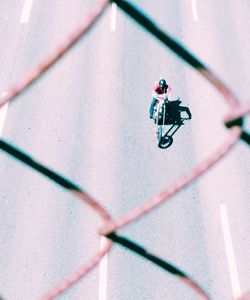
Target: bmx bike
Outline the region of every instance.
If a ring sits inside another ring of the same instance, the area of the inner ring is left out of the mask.
[[[176,100],[170,101],[163,98],[158,98],[155,106],[153,116],[154,121],[157,126],[156,134],[157,136],[157,144],[159,148],[163,149],[167,148],[171,146],[173,142],[173,136],[178,129],[185,123],[185,120],[190,120],[192,117],[191,113],[188,107],[180,106],[181,102],[179,98]],[[183,113],[187,114],[183,118]]]

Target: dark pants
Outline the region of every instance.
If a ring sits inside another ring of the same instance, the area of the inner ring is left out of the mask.
[[[153,115],[154,109],[155,103],[156,105],[157,99],[155,98],[153,98],[150,106],[149,113],[152,118]]]

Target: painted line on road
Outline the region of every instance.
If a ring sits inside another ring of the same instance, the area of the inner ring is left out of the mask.
[[[115,31],[116,29],[116,18],[117,4],[113,2],[111,6],[111,16],[110,29],[111,31]]]
[[[235,258],[233,247],[232,239],[230,229],[227,211],[226,205],[222,204],[220,204],[221,223],[222,225],[224,240],[225,247],[227,259],[230,275],[233,293],[234,298],[238,298],[241,294],[241,292],[238,273]]]
[[[99,272],[99,291],[98,300],[107,300],[107,277],[108,259],[108,254],[107,254],[101,259],[100,263]],[[102,250],[104,246],[107,239],[103,236],[101,236],[100,243],[100,249]]]
[[[0,138],[2,135],[3,130],[4,126],[4,123],[5,121],[8,108],[8,104],[9,104],[8,102],[0,108]],[[2,92],[1,95],[2,98],[4,96],[8,93],[6,92]]]
[[[31,9],[33,4],[33,0],[25,0],[22,11],[20,22],[23,23],[28,23],[29,21]]]
[[[192,6],[193,17],[194,21],[198,21],[198,17],[197,6],[196,0],[191,0]]]

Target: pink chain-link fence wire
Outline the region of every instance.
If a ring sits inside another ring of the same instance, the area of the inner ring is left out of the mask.
[[[194,290],[197,295],[200,299],[210,299],[206,291],[199,286],[200,285],[183,272],[171,264],[154,255],[136,243],[124,237],[119,236],[116,231],[126,225],[140,218],[168,200],[175,194],[187,186],[206,172],[224,156],[225,156],[240,138],[250,145],[250,135],[243,129],[243,117],[250,112],[250,102],[244,105],[240,105],[236,97],[218,77],[195,57],[185,48],[179,44],[171,37],[163,31],[145,15],[127,1],[115,0],[110,2],[115,2],[121,9],[152,34],[156,38],[173,51],[188,64],[194,68],[219,91],[228,104],[231,110],[225,118],[223,122],[229,130],[228,136],[218,149],[209,155],[209,157],[203,161],[176,182],[142,204],[115,220],[113,220],[107,211],[94,199],[75,184],[61,175],[52,171],[12,145],[1,139],[0,140],[0,148],[9,154],[66,189],[96,212],[104,223],[98,234],[104,235],[108,238],[102,250],[97,251],[88,261],[51,290],[41,296],[40,300],[45,300],[54,299],[62,294],[94,268],[99,263],[101,259],[112,247],[112,241],[121,245],[140,255],[166,271],[171,273]],[[16,98],[20,94],[24,92],[29,86],[37,80],[80,40],[93,26],[103,13],[109,2],[108,0],[101,0],[96,2],[87,19],[72,32],[63,43],[56,47],[54,51],[39,64],[26,73],[18,82],[11,86],[7,93],[0,100],[0,107]],[[250,293],[247,293],[238,298],[242,300],[250,299]]]

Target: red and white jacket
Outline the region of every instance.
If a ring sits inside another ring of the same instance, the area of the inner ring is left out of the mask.
[[[168,84],[167,92],[166,93],[162,90],[161,89],[159,85],[159,84],[158,80],[156,83],[155,81],[154,88],[152,96],[157,99],[158,94],[159,95],[162,95],[166,97],[169,100],[171,98],[173,90],[172,89]]]

